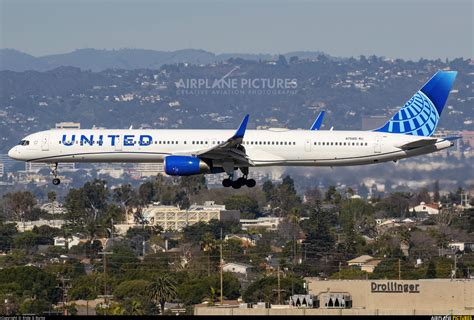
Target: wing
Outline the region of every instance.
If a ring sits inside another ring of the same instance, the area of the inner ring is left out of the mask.
[[[248,113],[243,119],[239,127],[233,136],[221,143],[211,148],[210,148],[196,152],[194,155],[203,158],[215,160],[228,161],[232,161],[237,166],[254,166],[254,163],[250,160],[245,152],[245,149],[242,145],[243,138],[245,133],[249,118]]]

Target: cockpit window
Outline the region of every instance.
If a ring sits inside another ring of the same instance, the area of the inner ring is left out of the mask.
[[[29,145],[29,141],[27,140],[21,140],[19,143],[19,145],[25,146]]]

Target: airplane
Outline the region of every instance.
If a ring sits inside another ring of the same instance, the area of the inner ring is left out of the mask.
[[[172,176],[185,176],[203,174],[227,173],[227,177],[222,182],[223,186],[237,189],[243,186],[251,188],[256,185],[256,181],[248,178],[249,168],[271,166],[343,166],[362,165],[393,161],[434,152],[454,146],[453,140],[460,137],[432,138],[457,73],[456,71],[439,71],[382,127],[369,131],[319,130],[324,113],[320,114],[310,130],[293,130],[278,128],[263,130],[247,130],[249,115],[245,116],[237,130],[191,130],[173,129],[169,130],[125,129],[55,129],[34,133],[27,136],[8,152],[9,157],[18,160],[48,163],[52,165],[53,184],[57,186],[60,182],[57,169],[58,163],[71,162],[163,162],[165,173]],[[237,177],[239,169],[243,176]]]

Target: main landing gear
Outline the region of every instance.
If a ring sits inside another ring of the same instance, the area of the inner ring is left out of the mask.
[[[256,183],[257,182],[253,179],[247,179],[247,177],[241,177],[235,180],[232,180],[232,177],[228,177],[230,178],[227,178],[222,181],[222,185],[225,187],[231,187],[235,189],[238,189],[244,186],[251,188],[255,187]]]
[[[59,185],[60,183],[60,179],[56,176],[58,176],[57,171],[58,163],[54,163],[52,166],[51,173],[52,174],[54,178],[52,180],[53,185]]]
[[[222,181],[222,185],[225,187],[231,187],[235,189],[239,189],[243,186],[248,186],[246,187],[252,188],[256,186],[256,181],[253,179],[247,179],[248,173],[248,168],[240,168],[243,174],[243,176],[235,180],[234,179],[234,173],[229,174],[229,178],[227,178]]]

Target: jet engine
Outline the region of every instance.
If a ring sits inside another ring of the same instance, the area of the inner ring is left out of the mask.
[[[209,165],[198,157],[188,156],[166,156],[164,159],[164,165],[165,173],[172,176],[186,176],[200,174],[205,173],[209,173],[211,170]]]

